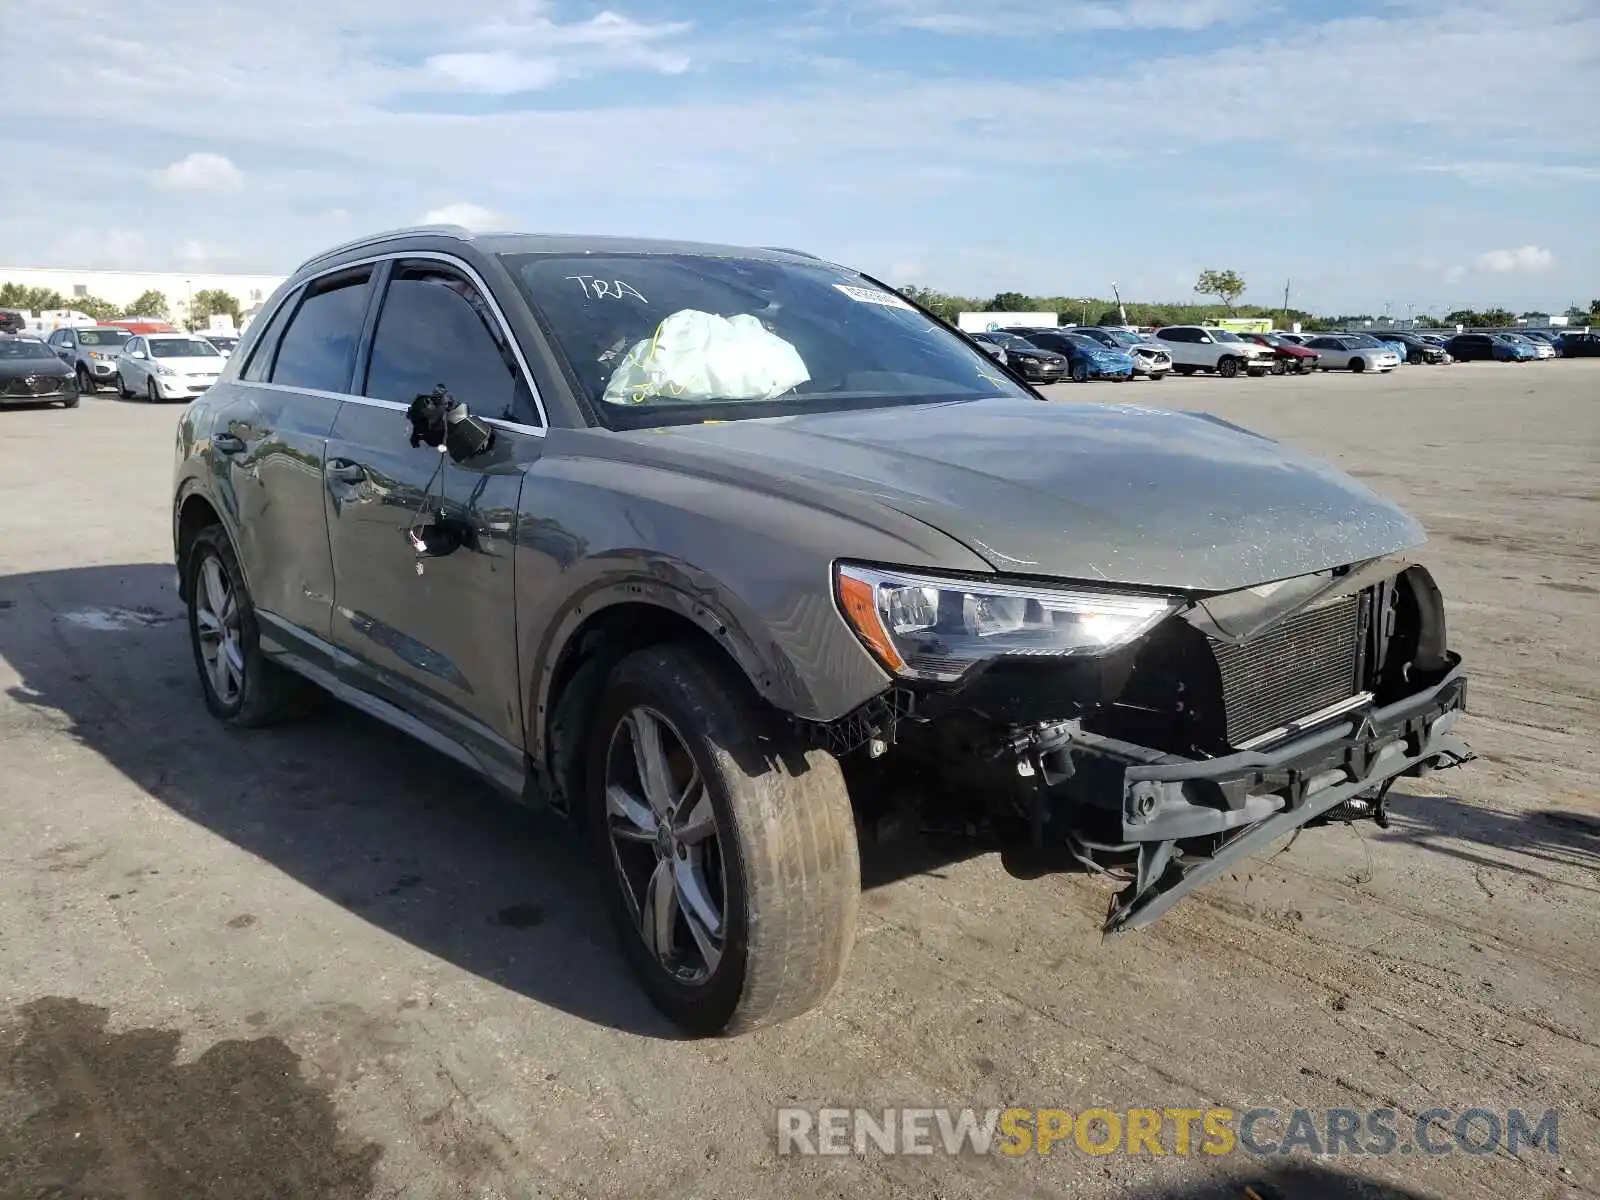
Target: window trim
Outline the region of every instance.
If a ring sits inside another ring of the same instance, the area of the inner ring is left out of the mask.
[[[523,375],[541,424],[537,426],[495,417],[483,417],[488,424],[543,438],[549,431],[549,418],[537,380],[497,298],[474,266],[458,256],[435,250],[400,250],[396,249],[328,266],[298,281],[272,310],[257,317],[264,331],[285,305],[297,296],[301,297],[321,279],[364,266],[374,267],[374,282],[381,271],[385,288],[388,275],[387,264],[397,260],[422,260],[439,262],[460,271],[484,297]],[[323,396],[374,407],[405,411],[408,405],[345,392],[336,393],[241,378],[247,362],[233,382],[246,387]],[[370,341],[375,325],[364,318],[362,338],[357,351],[358,366],[370,356]],[[378,307],[376,291],[369,299],[366,317],[371,318]],[[347,386],[354,386],[354,371]],[[275,368],[276,348],[272,350]]]

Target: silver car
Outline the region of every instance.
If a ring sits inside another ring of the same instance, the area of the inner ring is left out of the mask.
[[[1324,370],[1347,370],[1358,373],[1369,370],[1381,372],[1393,370],[1400,365],[1399,355],[1367,335],[1321,335],[1310,339],[1304,345],[1320,354],[1319,367]]]

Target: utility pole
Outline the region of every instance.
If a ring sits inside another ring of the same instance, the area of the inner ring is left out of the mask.
[[[1128,322],[1125,309],[1121,300],[1117,284],[1114,280],[1112,284],[1114,296],[1117,302],[1120,320],[1123,326],[1127,326]]]
[[[1283,303],[1283,319],[1286,324],[1288,320],[1290,290],[1291,280],[1286,279]]]

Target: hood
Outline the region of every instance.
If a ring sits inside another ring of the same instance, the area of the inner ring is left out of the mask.
[[[772,476],[825,489],[841,489],[916,518],[967,545],[1000,573],[1199,591],[1226,591],[1348,564],[1417,545],[1426,538],[1420,526],[1394,505],[1326,463],[1215,418],[1139,407],[996,400],[759,419],[661,429],[650,438],[738,477]]]
[[[1132,345],[1123,347],[1123,351],[1133,353],[1160,354],[1166,355],[1170,353],[1169,349],[1164,345],[1149,341],[1143,341]]]
[[[219,355],[215,357],[208,356],[200,357],[159,357],[152,360],[158,365],[165,366],[182,375],[219,374],[226,360]]]
[[[66,378],[72,375],[72,370],[57,357],[52,354],[45,358],[0,358],[0,382],[20,378],[34,377]]]
[[[1032,347],[1025,349],[1014,349],[1007,347],[1005,352],[1010,356],[1048,361],[1060,361],[1066,357],[1059,352]]]

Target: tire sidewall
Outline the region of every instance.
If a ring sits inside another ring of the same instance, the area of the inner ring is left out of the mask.
[[[724,761],[710,743],[702,710],[686,693],[694,686],[681,679],[674,684],[642,680],[625,671],[615,674],[591,714],[585,755],[584,822],[622,948],[650,996],[667,1015],[693,1032],[715,1033],[729,1022],[742,996],[748,960],[749,901],[748,870],[736,815],[728,796]],[[703,984],[687,985],[669,975],[646,946],[625,899],[608,826],[604,798],[606,763],[613,736],[623,716],[639,706],[654,709],[670,722],[684,742],[710,792],[726,879],[724,949],[717,968]]]
[[[1217,372],[1221,377],[1230,378],[1238,375],[1238,361],[1231,357],[1224,357],[1218,363],[1217,368]]]

